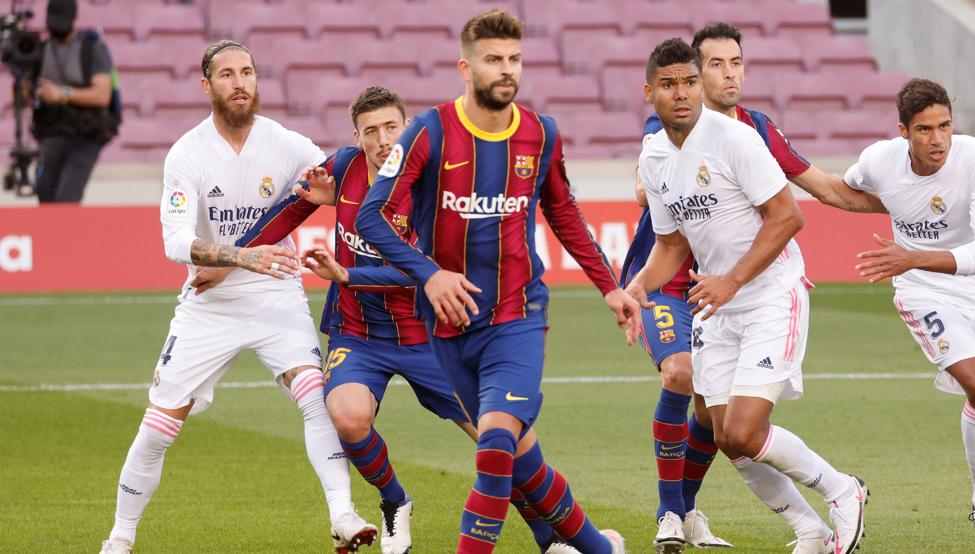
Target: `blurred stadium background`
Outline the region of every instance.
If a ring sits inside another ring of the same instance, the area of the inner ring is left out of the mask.
[[[210,113],[199,85],[199,62],[208,43],[227,36],[248,43],[256,56],[263,113],[310,137],[329,152],[352,141],[346,104],[368,84],[387,84],[405,97],[411,114],[463,93],[455,68],[458,30],[471,15],[498,6],[520,15],[527,25],[524,74],[518,101],[556,117],[566,141],[570,177],[588,220],[613,261],[619,263],[639,213],[632,200],[633,174],[643,120],[649,113],[641,94],[645,59],[657,42],[674,35],[689,39],[695,29],[713,20],[727,20],[742,29],[747,72],[743,105],[767,112],[802,153],[824,169],[842,173],[864,146],[897,132],[893,96],[909,75],[940,80],[953,96],[957,132],[975,133],[975,74],[968,70],[975,47],[975,3],[971,0],[348,0],[195,0],[82,0],[77,27],[102,29],[119,72],[125,114],[121,133],[103,152],[82,206],[35,206],[35,201],[0,192],[0,416],[9,423],[0,430],[0,552],[91,551],[110,528],[114,481],[145,400],[145,388],[185,270],[162,256],[158,210],[164,156],[175,139]],[[966,472],[956,429],[961,402],[932,390],[930,369],[889,304],[890,288],[825,286],[814,292],[807,401],[785,405],[777,414],[845,469],[862,473],[876,490],[866,552],[971,552]],[[159,495],[147,516],[140,552],[186,551],[285,552],[317,550],[323,542],[322,512],[291,407],[272,389],[254,357],[246,357],[227,379],[245,385],[227,390],[173,451]],[[659,385],[644,353],[624,349],[593,292],[560,287],[554,295],[545,413],[540,425],[552,458],[570,477],[598,521],[618,526],[636,551],[648,547],[655,496],[649,434],[649,402]],[[420,411],[405,387],[392,387],[378,425],[389,428],[394,461],[424,506],[414,523],[423,552],[448,552],[455,538],[456,514],[471,476],[466,441]],[[852,216],[803,201],[807,225],[800,238],[811,276],[819,282],[856,280],[853,255],[871,245],[870,233],[891,233],[884,217]],[[720,532],[745,552],[784,552],[788,534],[750,495],[726,464],[717,463],[702,501]],[[549,283],[581,283],[585,279],[549,237]],[[319,214],[297,234],[299,246],[331,239],[331,215]],[[11,97],[0,95],[0,154],[14,144]],[[529,536],[514,522],[500,552],[529,552]],[[373,494],[354,476],[356,499],[372,510]],[[44,0],[36,0],[34,28],[42,28]],[[10,90],[11,75],[0,69],[0,91]],[[290,470],[305,476],[299,486],[286,478]],[[618,446],[618,455],[606,456],[606,443]],[[314,294],[313,311],[321,310],[321,294]]]

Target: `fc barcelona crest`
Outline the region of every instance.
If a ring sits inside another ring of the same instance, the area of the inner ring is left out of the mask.
[[[534,174],[534,164],[535,156],[521,155],[517,155],[516,158],[514,167],[516,176],[525,179],[531,178]]]
[[[260,195],[264,198],[269,198],[273,195],[275,190],[275,186],[271,177],[267,176],[263,178],[262,182],[259,186],[259,191]]]
[[[946,205],[941,197],[936,195],[937,196],[933,196],[931,201],[930,206],[933,212],[938,215],[942,215],[946,213],[947,209],[947,205]]]
[[[402,214],[394,214],[392,217],[392,221],[394,225],[398,228],[401,233],[405,233],[409,230],[408,223],[408,215]]]
[[[710,174],[706,165],[701,165],[698,172],[696,177],[697,183],[700,187],[706,187],[710,182],[711,178]]]

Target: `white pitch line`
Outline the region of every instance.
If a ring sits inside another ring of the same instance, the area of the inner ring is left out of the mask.
[[[93,383],[91,384],[52,384],[30,385],[0,385],[0,393],[52,392],[118,391],[123,390],[145,390],[149,387],[148,383]],[[804,375],[804,379],[811,380],[901,380],[934,379],[934,371],[921,373],[814,373]],[[632,383],[655,382],[660,380],[659,376],[649,375],[647,376],[583,376],[543,378],[542,382],[547,384]],[[240,389],[272,388],[278,385],[269,381],[220,382],[217,388]],[[396,378],[391,381],[392,385],[407,385],[406,381],[400,378]]]

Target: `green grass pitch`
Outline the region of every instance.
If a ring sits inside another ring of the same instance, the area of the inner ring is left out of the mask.
[[[111,528],[119,469],[142,416],[147,391],[138,389],[31,392],[24,388],[41,384],[148,383],[176,300],[154,293],[141,295],[0,296],[0,552],[95,552]],[[811,336],[805,359],[806,395],[801,401],[780,403],[772,420],[793,430],[840,469],[861,475],[872,489],[863,553],[958,553],[975,551],[975,529],[969,521],[971,484],[958,429],[962,399],[933,389],[933,371],[893,310],[890,287],[829,285],[812,292]],[[288,398],[275,387],[218,389],[214,405],[202,415],[191,417],[167,457],[162,483],[141,524],[136,552],[323,552],[330,546],[321,489],[305,457],[300,416]],[[630,382],[552,382],[544,384],[545,402],[537,427],[548,461],[560,469],[597,526],[617,528],[626,538],[630,552],[650,552],[657,498],[649,423],[660,385],[649,359],[639,347],[626,348],[600,298],[590,289],[554,289],[546,368],[546,377],[644,377]],[[421,409],[407,386],[391,386],[376,424],[387,440],[398,477],[414,498],[413,550],[421,554],[454,552],[461,508],[473,479],[473,445],[458,429]],[[735,553],[789,553],[790,529],[754,498],[720,453],[698,498],[715,532],[736,545]],[[511,510],[497,552],[536,553],[527,528]],[[268,375],[253,355],[247,353],[227,374],[225,382],[268,382]],[[353,493],[361,514],[378,524],[378,496],[353,470]],[[900,373],[902,378],[815,379],[816,374]],[[312,310],[319,313],[324,294],[312,293]],[[814,506],[824,508],[820,499],[809,496]]]

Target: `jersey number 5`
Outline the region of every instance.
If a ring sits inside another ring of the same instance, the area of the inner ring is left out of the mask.
[[[923,319],[930,333],[932,338],[937,338],[943,334],[945,330],[944,325],[941,320],[936,318],[938,312],[934,311],[924,316]]]
[[[666,328],[673,327],[674,323],[674,318],[670,311],[670,307],[665,305],[655,305],[653,309],[654,317],[657,328]]]

